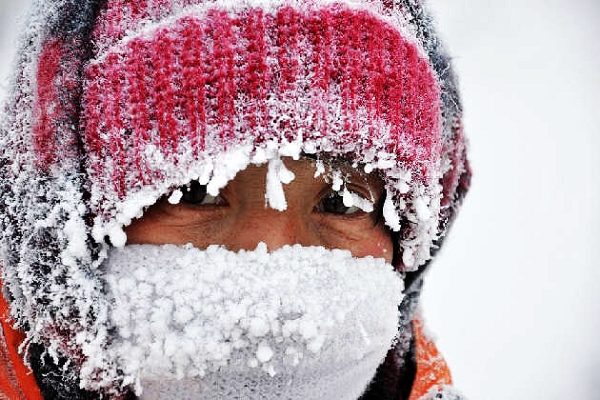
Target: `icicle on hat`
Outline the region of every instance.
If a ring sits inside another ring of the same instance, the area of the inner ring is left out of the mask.
[[[420,285],[421,273],[441,243],[467,189],[470,175],[462,130],[460,102],[452,69],[420,0],[345,1],[223,0],[63,0],[50,2],[38,1],[29,19],[17,63],[13,87],[2,117],[0,148],[3,282],[13,318],[32,343],[42,342],[51,353],[85,359],[86,336],[66,345],[61,337],[75,335],[92,326],[103,311],[96,301],[102,285],[98,270],[111,246],[122,246],[126,240],[122,229],[165,193],[196,178],[214,194],[249,163],[262,163],[285,156],[341,157],[368,171],[379,170],[387,191],[383,214],[396,242],[398,271],[407,275],[407,300],[403,307],[405,323],[410,320]],[[83,291],[90,301],[82,303],[56,294]],[[96,326],[98,338],[106,327]]]

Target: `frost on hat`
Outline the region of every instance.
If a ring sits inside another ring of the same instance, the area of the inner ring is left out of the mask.
[[[285,155],[297,158],[303,152],[349,157],[369,170],[375,168],[384,171],[391,200],[397,200],[385,217],[402,213],[412,219],[413,231],[403,242],[405,267],[409,269],[427,260],[436,231],[440,197],[441,146],[440,89],[434,73],[416,39],[402,33],[402,19],[394,15],[377,14],[372,4],[273,2],[261,8],[251,2],[212,2],[175,9],[158,20],[154,8],[136,9],[108,6],[93,34],[96,50],[84,71],[83,123],[88,173],[95,178],[90,183],[92,212],[96,215],[93,234],[97,242],[108,234],[116,245],[122,237],[120,226],[141,215],[142,207],[152,204],[160,195],[195,178],[216,192],[250,162],[259,163]],[[386,220],[397,231],[401,223],[393,217]]]
[[[250,163],[262,163],[285,156],[298,157],[304,154],[350,159],[363,169],[381,171],[387,190],[384,214],[402,255],[399,270],[420,272],[441,242],[467,188],[470,176],[461,122],[461,106],[452,69],[420,0],[346,1],[320,0],[216,0],[203,2],[195,0],[60,0],[51,2],[39,1],[27,21],[10,96],[0,121],[0,188],[2,276],[14,318],[32,342],[47,342],[52,332],[77,333],[94,325],[100,309],[96,302],[101,283],[97,270],[111,245],[125,243],[121,228],[167,192],[196,178],[216,192]],[[69,348],[59,340],[46,343],[52,351],[78,358],[87,338]],[[82,291],[88,294],[89,303],[57,302],[56,292]]]

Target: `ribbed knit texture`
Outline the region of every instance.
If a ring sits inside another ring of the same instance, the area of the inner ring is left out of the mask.
[[[412,178],[427,187],[439,179],[440,139],[441,134],[439,88],[432,70],[415,45],[403,37],[397,28],[366,10],[337,4],[303,11],[285,5],[270,14],[259,8],[232,11],[214,6],[184,10],[164,23],[147,26],[144,32],[124,39],[110,46],[104,46],[102,41],[113,39],[97,28],[95,32],[97,47],[106,48],[85,70],[86,86],[83,101],[89,173],[96,177],[92,186],[92,199],[101,192],[97,213],[108,212],[107,219],[112,218],[113,202],[152,184],[182,184],[181,170],[197,168],[198,161],[237,145],[251,144],[254,148],[284,141],[303,141],[304,147],[346,156],[360,162],[385,161],[413,173]],[[107,13],[107,30],[117,30],[117,14],[110,8]],[[149,145],[156,149],[164,163],[155,162],[156,152],[148,153]],[[41,152],[51,152],[54,146],[46,146]]]

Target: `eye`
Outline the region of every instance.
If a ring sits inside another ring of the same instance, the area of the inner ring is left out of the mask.
[[[344,205],[343,197],[337,192],[332,192],[321,200],[317,206],[315,207],[315,211],[323,213],[327,213],[341,215],[350,215],[358,213],[363,211],[359,207],[355,206],[348,206]]]
[[[219,196],[213,196],[207,193],[206,185],[202,185],[197,181],[192,181],[187,185],[183,186],[179,189],[182,194],[180,201],[187,204],[192,205],[220,205],[224,203],[224,200]]]

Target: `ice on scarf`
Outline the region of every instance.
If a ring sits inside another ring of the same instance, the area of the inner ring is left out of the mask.
[[[110,295],[116,305],[109,316],[117,331],[117,338],[109,348],[132,381],[149,374],[168,378],[201,377],[228,366],[237,369],[253,366],[270,377],[324,356],[326,363],[332,355],[322,351],[333,348],[333,333],[344,331],[344,343],[335,344],[344,355],[355,361],[377,354],[373,362],[375,368],[384,356],[396,331],[398,316],[397,305],[401,303],[403,284],[401,278],[383,259],[370,257],[356,258],[347,250],[330,250],[320,247],[286,246],[269,254],[265,244],[261,243],[254,251],[232,252],[216,245],[203,251],[191,246],[161,245],[136,245],[112,250],[107,263],[106,280]]]
[[[127,238],[127,236],[122,227],[118,225],[114,225],[108,232],[108,236],[110,241],[113,246],[118,247],[122,247],[126,244]]]

